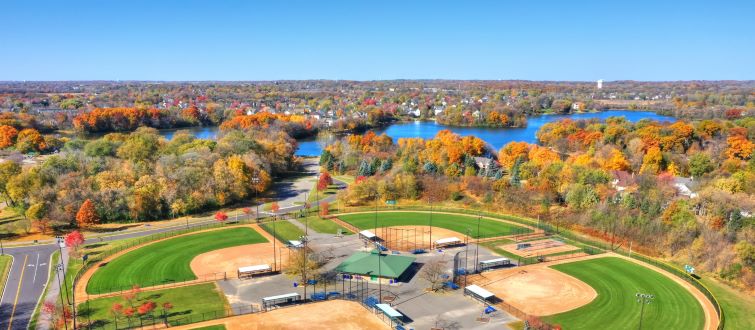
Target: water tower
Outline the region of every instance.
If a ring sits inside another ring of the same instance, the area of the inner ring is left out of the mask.
[[[598,80],[597,81],[597,89],[602,89],[603,81],[602,79]]]

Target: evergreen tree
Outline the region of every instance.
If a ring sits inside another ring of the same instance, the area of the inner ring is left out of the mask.
[[[390,158],[388,158],[382,162],[381,165],[381,172],[385,172],[389,171],[392,167],[392,159]]]
[[[426,162],[423,167],[424,171],[427,173],[431,174],[435,174],[437,171],[437,166],[431,162]]]
[[[324,165],[332,161],[333,156],[332,155],[328,150],[323,150],[320,157],[319,161],[319,165]]]
[[[519,187],[521,184],[520,173],[520,169],[522,162],[523,164],[523,160],[520,156],[516,161],[512,168],[510,181],[513,187],[514,186]]]

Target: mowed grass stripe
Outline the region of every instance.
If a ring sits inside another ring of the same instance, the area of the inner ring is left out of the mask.
[[[87,285],[87,292],[91,294],[107,293],[129,288],[135,284],[145,287],[163,284],[198,279],[191,270],[190,265],[191,260],[199,254],[228,247],[267,242],[263,236],[251,228],[245,227],[217,230],[177,237],[151,244],[129,252],[100,267],[93,275]]]
[[[471,229],[472,237],[477,237],[477,217],[452,214],[432,213],[432,226],[443,228],[455,231],[461,234],[466,234],[467,228]],[[430,213],[408,212],[378,212],[378,227],[403,226],[409,225],[422,226],[429,226]],[[527,228],[503,222],[482,218],[480,222],[480,237],[492,237],[528,233],[533,231]],[[361,229],[367,229],[375,227],[374,213],[361,213],[357,214],[339,215],[338,218]]]
[[[545,318],[548,322],[561,325],[566,329],[638,329],[641,306],[634,295],[638,292],[656,295],[655,299],[644,308],[643,329],[702,329],[705,321],[702,308],[692,294],[679,284],[659,273],[637,264],[615,257],[601,258],[551,266],[552,268],[580,279],[595,289],[598,295],[591,303],[577,309]]]

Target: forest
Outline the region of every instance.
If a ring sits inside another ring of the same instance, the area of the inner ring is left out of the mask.
[[[478,207],[539,218],[557,227],[565,227],[603,239],[615,246],[627,248],[631,241],[635,250],[696,265],[702,270],[717,272],[720,277],[751,289],[755,287],[755,156],[755,118],[750,117],[736,120],[699,120],[664,123],[647,120],[631,123],[619,116],[604,120],[565,120],[544,125],[537,134],[539,145],[513,141],[499,150],[493,150],[477,137],[461,137],[449,131],[442,131],[433,139],[412,138],[395,141],[384,135],[349,136],[327,147],[319,159],[324,172],[356,175],[356,183],[338,197],[343,205],[362,205],[374,200],[398,200],[400,204],[428,203],[466,207]]]
[[[228,129],[218,141],[196,139],[189,134],[179,132],[169,141],[161,138],[153,128],[142,127],[131,133],[111,133],[94,140],[73,139],[63,145],[60,153],[48,156],[38,165],[22,167],[18,162],[9,160],[0,163],[0,195],[8,207],[29,220],[18,222],[28,232],[36,229],[46,234],[56,227],[85,227],[99,223],[146,221],[170,218],[214,209],[247,199],[256,192],[263,192],[269,187],[274,177],[292,170],[297,165],[293,155],[296,148],[296,141],[281,130],[272,128],[251,128],[244,130]],[[76,217],[81,212],[95,216]]]

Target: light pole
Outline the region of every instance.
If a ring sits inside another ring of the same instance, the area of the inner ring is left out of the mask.
[[[375,245],[378,255],[378,274],[377,279],[379,287],[379,303],[382,303],[382,283],[381,278],[382,274],[381,267],[381,262],[382,250],[378,242],[376,240]],[[377,192],[375,192],[375,202],[374,223],[374,227],[376,232],[378,232],[378,203],[379,197]]]
[[[481,214],[478,214],[477,229],[476,238],[475,259],[475,272],[476,274],[478,270],[479,260],[479,250],[480,230]]]
[[[255,184],[254,191],[255,189],[255,199],[256,211],[255,218],[256,222],[259,222],[259,201],[258,197],[259,191],[256,186],[258,183],[259,185],[260,179],[256,176],[251,179],[253,184]]]
[[[432,214],[433,209],[432,208],[431,198],[428,194],[428,203],[430,208],[429,221],[429,236],[430,250],[434,249],[433,248],[432,233],[432,218],[433,212]]]
[[[63,297],[63,289],[60,278],[61,274],[60,274],[63,270],[62,264],[55,264],[55,269],[59,285],[59,292],[61,304],[61,318],[62,316],[64,322],[65,328],[67,330],[67,322],[65,319],[65,305]]]
[[[467,233],[465,248],[465,253],[464,282],[464,287],[468,286],[467,285],[467,275],[469,270],[468,269],[468,246],[470,239],[470,235],[471,229],[467,227],[466,230],[466,235]],[[476,271],[476,263],[475,265],[475,273]]]
[[[639,329],[641,330],[642,328],[642,320],[644,312],[644,306],[651,303],[654,298],[654,294],[647,294],[639,293],[640,292],[636,293],[637,303],[641,303],[641,312],[640,316]]]
[[[4,255],[4,249],[2,241],[2,236],[0,236],[0,255]]]
[[[67,286],[65,269],[63,263],[63,255],[62,248],[65,247],[65,242],[62,236],[56,236],[57,244],[59,248],[60,260],[60,264],[58,264],[58,267],[60,267],[63,277],[63,283],[65,287],[66,291],[66,299],[69,305],[72,305],[72,303],[67,291],[68,291],[68,287]]]

